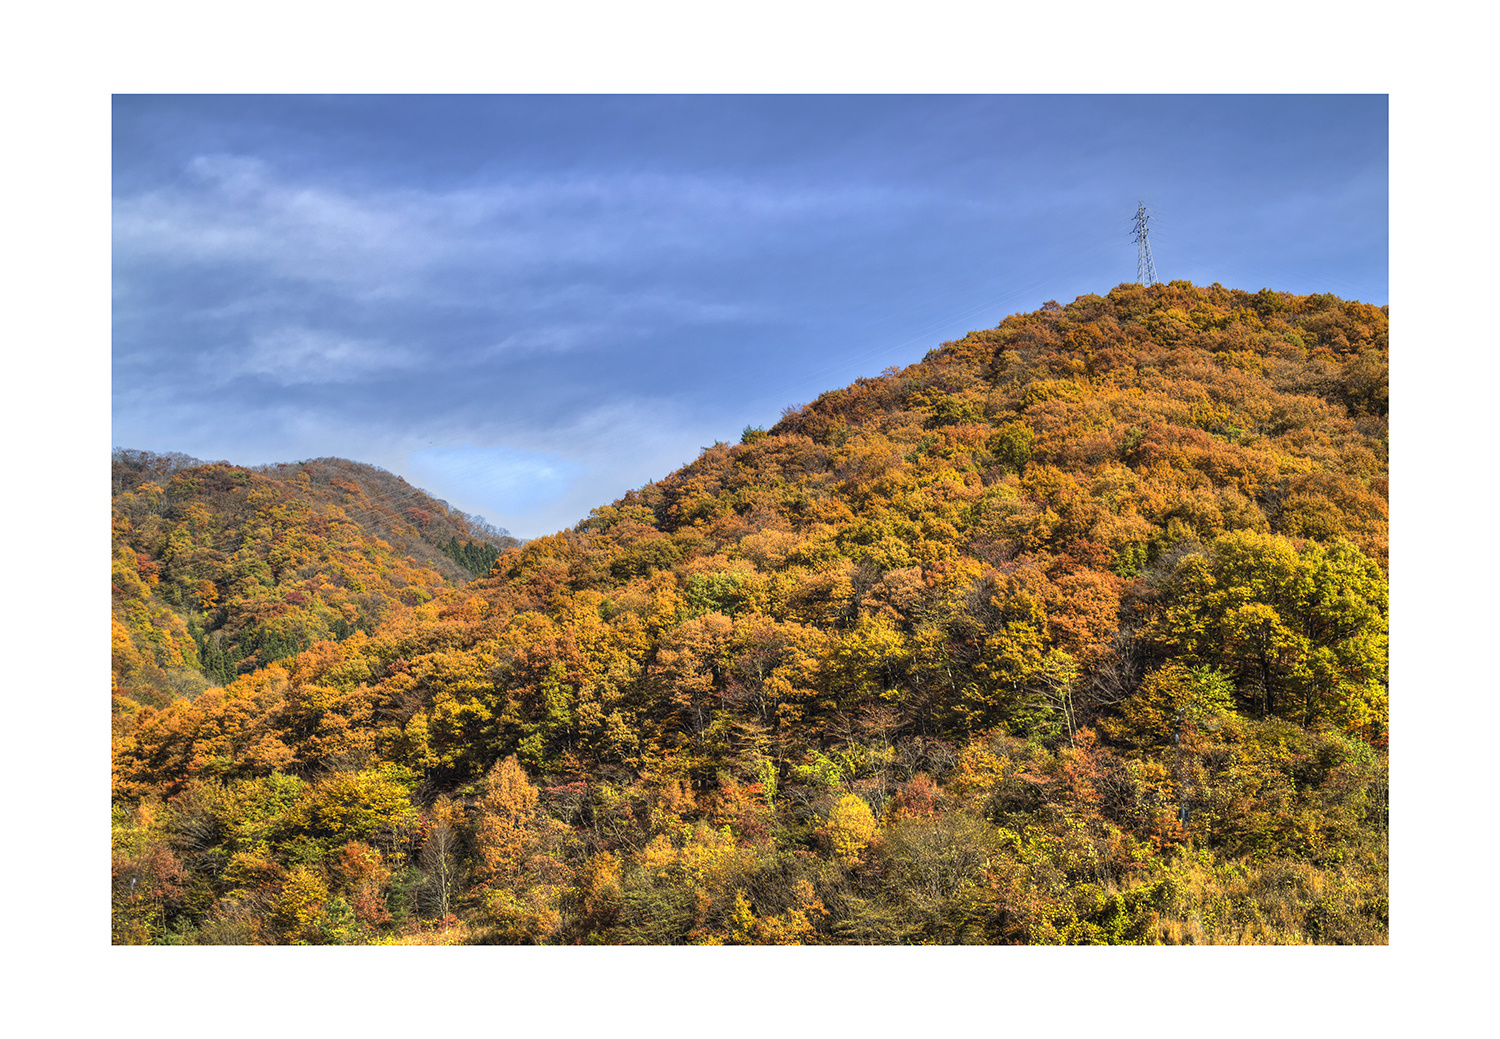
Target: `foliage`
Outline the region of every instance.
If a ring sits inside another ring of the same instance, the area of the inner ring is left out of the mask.
[[[378,470],[330,459],[256,469],[120,451],[114,465],[112,934],[116,943],[1384,943],[1387,931],[1387,313],[1357,302],[1172,283],[1081,297],[949,342],[920,362],[830,392],[594,512],[573,529],[521,544]]]

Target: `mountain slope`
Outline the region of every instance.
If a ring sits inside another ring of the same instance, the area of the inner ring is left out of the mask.
[[[222,690],[130,716],[117,732],[114,767],[118,804],[169,806],[149,824],[119,823],[120,878],[166,857],[202,887],[199,901],[116,902],[127,923],[150,910],[201,940],[360,941],[448,917],[452,940],[648,942],[1384,942],[1386,911],[1386,312],[1361,303],[1171,283],[1053,304],[941,347],[921,362],[827,394],[593,513],[574,529],[507,549],[485,577],[422,601],[395,602],[381,624],[242,675]]]
[[[113,559],[115,687],[126,698],[156,703],[230,681],[237,674],[296,653],[323,639],[347,637],[354,629],[370,630],[384,615],[389,601],[419,602],[484,570],[500,550],[520,543],[450,508],[383,470],[335,458],[253,469],[171,455],[117,449],[113,461]]]

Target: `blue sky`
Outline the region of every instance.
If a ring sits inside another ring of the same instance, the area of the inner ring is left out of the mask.
[[[336,455],[379,465],[526,538],[570,526],[597,506],[687,463],[702,446],[775,421],[783,409],[1021,311],[1135,280],[1130,216],[1146,200],[1159,276],[1388,302],[1388,110],[1384,95],[936,96],[116,96],[113,105],[112,437],[114,444],[252,464]]]

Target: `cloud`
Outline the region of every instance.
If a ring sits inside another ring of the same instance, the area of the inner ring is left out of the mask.
[[[363,297],[404,294],[414,289],[413,279],[445,251],[418,192],[364,195],[326,185],[290,183],[262,161],[230,156],[205,156],[191,161],[183,181],[130,197],[115,198],[114,241],[117,271],[128,284],[150,270],[210,264],[252,267],[274,277],[335,287]]]
[[[825,222],[892,209],[897,199],[856,185],[788,189],[728,176],[609,173],[498,181],[475,188],[391,188],[353,183],[299,181],[254,158],[209,154],[189,161],[185,177],[171,185],[114,200],[114,235],[118,273],[128,282],[157,265],[231,264],[249,266],[276,277],[321,284],[365,298],[396,297],[437,289],[436,298],[472,299],[443,290],[456,272],[493,281],[503,293],[507,284],[554,278],[562,269],[595,276],[607,265],[702,257],[743,246],[747,226],[756,244],[779,229],[804,233],[808,221]],[[909,195],[898,208],[913,206]]]
[[[861,236],[924,203],[853,183],[782,184],[737,173],[687,171],[669,174],[626,169],[517,173],[483,182],[382,183],[360,167],[342,166],[304,174],[241,155],[200,155],[186,163],[181,176],[115,198],[115,369],[118,376],[195,392],[206,378],[221,386],[238,379],[236,408],[263,408],[250,375],[270,386],[301,389],[302,406],[340,411],[384,409],[392,416],[413,411],[384,376],[408,375],[402,393],[441,393],[452,410],[545,409],[546,401],[616,400],[640,391],[672,393],[702,374],[705,356],[740,355],[754,339],[761,355],[788,342],[788,314],[822,313],[850,276],[843,268],[882,253]],[[380,385],[379,398],[311,397],[313,386]],[[832,260],[819,251],[839,242]]]
[[[356,339],[328,332],[296,327],[286,327],[254,338],[249,352],[220,370],[232,375],[264,375],[284,386],[308,384],[361,382],[397,370],[416,367],[420,359],[411,352],[375,341]]]

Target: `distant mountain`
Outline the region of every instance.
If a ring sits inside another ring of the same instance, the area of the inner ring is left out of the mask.
[[[1357,301],[1173,282],[1056,302],[941,346],[919,362],[830,392],[594,512],[574,529],[505,548],[486,573],[456,588],[437,568],[434,509],[317,462],[260,473],[224,465],[174,468],[116,494],[116,585],[126,644],[169,674],[192,648],[225,687],[117,712],[114,742],[116,942],[927,943],[1384,943],[1387,939],[1388,312]]]
[[[500,551],[521,543],[376,467],[334,458],[250,468],[173,454],[117,449],[112,458],[115,681],[117,693],[135,701],[157,703],[231,681],[237,674],[302,651],[318,641],[373,628],[395,601],[414,605],[486,571]]]

